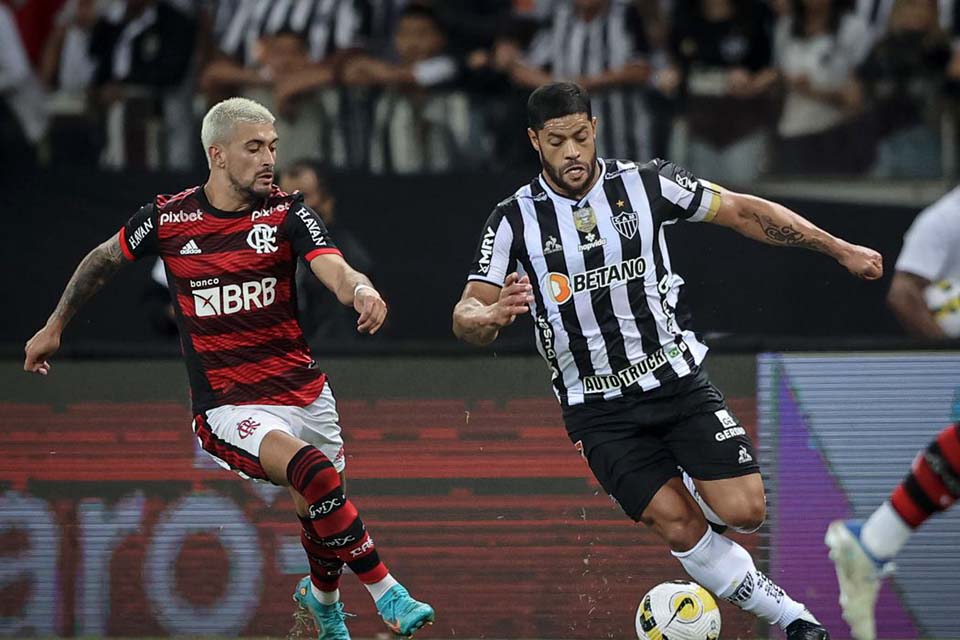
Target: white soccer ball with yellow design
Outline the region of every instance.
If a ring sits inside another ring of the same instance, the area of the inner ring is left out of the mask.
[[[716,601],[708,591],[696,583],[680,581],[660,583],[645,595],[638,609],[636,617],[636,630],[639,640],[718,640],[721,628],[721,617]]]
[[[929,285],[924,292],[924,298],[929,310],[937,323],[948,337],[955,338],[960,336],[960,282],[953,280],[942,280]]]

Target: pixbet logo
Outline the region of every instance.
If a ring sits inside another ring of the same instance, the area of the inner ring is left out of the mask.
[[[254,211],[251,215],[251,221],[256,221],[259,219],[267,217],[279,212],[286,211],[290,207],[289,203],[281,203],[267,209],[259,210]]]
[[[264,308],[271,305],[275,300],[277,278],[268,277],[261,280],[218,286],[208,286],[220,284],[218,278],[190,281],[191,286],[204,286],[208,288],[192,290],[196,317],[205,317],[236,314],[241,311],[248,311],[254,308]]]
[[[241,439],[244,439],[253,434],[260,425],[261,424],[257,422],[252,418],[246,418],[237,423],[237,428],[238,434]]]
[[[176,223],[195,222],[203,220],[203,212],[199,209],[191,212],[184,211],[161,213],[159,221],[160,227],[165,224]]]

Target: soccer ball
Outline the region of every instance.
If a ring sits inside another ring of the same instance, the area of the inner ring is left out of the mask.
[[[639,640],[717,640],[721,627],[721,616],[716,602],[711,594],[699,584],[681,581],[672,581],[657,585],[644,596],[636,615],[636,630]]]
[[[924,292],[924,299],[935,320],[948,337],[960,337],[960,282],[952,280],[942,280],[928,286]]]

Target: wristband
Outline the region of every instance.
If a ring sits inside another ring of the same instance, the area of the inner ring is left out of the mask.
[[[357,294],[361,289],[368,289],[370,290],[379,297],[378,292],[372,287],[363,283],[356,285],[353,293],[355,298]]]

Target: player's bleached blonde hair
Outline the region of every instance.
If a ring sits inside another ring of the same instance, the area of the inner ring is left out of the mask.
[[[201,135],[202,142],[209,167],[211,163],[209,149],[213,144],[225,142],[229,135],[234,124],[238,122],[244,122],[258,124],[272,124],[276,121],[272,113],[264,106],[250,99],[239,97],[234,97],[219,102],[209,109],[202,120]]]

